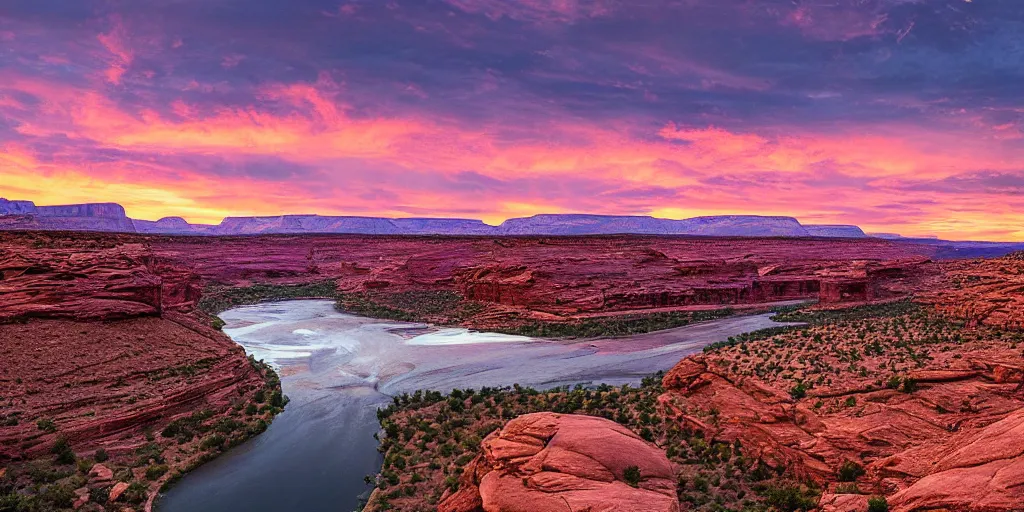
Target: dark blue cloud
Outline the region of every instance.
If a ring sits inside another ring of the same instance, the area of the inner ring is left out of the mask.
[[[1024,196],[1024,170],[1017,172],[1003,172],[981,171],[973,173],[950,176],[939,180],[927,181],[906,184],[903,188],[907,190],[947,193],[979,193],[1020,197]]]
[[[115,97],[126,106],[159,105],[158,98],[222,107],[244,107],[266,82],[313,82],[325,73],[344,86],[354,115],[390,115],[415,111],[471,124],[496,122],[514,116],[525,118],[572,116],[594,120],[632,118],[639,122],[691,121],[737,128],[745,125],[798,124],[827,130],[836,119],[852,122],[932,119],[954,108],[1002,108],[1020,104],[1019,85],[1024,79],[1024,3],[1014,0],[961,1],[839,0],[825,4],[787,0],[694,2],[678,0],[651,2],[594,2],[393,0],[389,2],[321,0],[169,0],[90,2],[18,0],[5,6],[3,26],[20,33],[19,54],[63,52],[73,59],[63,72],[49,66],[46,73],[66,73],[69,80],[81,80],[80,66],[97,58],[95,34],[120,22],[136,54]],[[0,62],[35,74],[31,64]]]

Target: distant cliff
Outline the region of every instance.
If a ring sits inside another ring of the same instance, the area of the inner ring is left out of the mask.
[[[497,227],[498,234],[507,235],[581,235],[604,234],[662,234],[728,236],[810,236],[796,219],[791,217],[731,216],[700,217],[682,220],[659,219],[645,216],[613,216],[566,214],[543,214],[530,217],[509,219]]]
[[[37,206],[30,201],[10,201],[0,198],[0,229],[9,230],[60,230],[83,231],[124,232],[135,232],[135,228],[122,206],[114,203],[100,203],[52,206]]]
[[[803,225],[810,236],[823,237],[863,238],[867,236],[860,227],[853,225]]]
[[[719,236],[762,237],[766,236],[795,237],[819,236],[830,237],[865,237],[864,233],[857,226],[827,226],[803,225],[793,217],[737,215],[697,217],[683,220],[662,219],[645,216],[624,216],[569,214],[546,214],[510,219],[498,226],[491,226],[479,220],[434,218],[409,218],[397,219],[349,216],[293,215],[225,218],[219,225],[191,224],[178,216],[152,221],[129,219],[120,205],[111,203],[53,206],[37,206],[30,201],[10,201],[0,198],[0,230],[56,230],[133,232],[149,234],[202,235],[300,234],[305,233],[403,235],[577,235],[632,234]]]

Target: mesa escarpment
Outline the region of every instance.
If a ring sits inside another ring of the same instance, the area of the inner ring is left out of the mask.
[[[149,509],[159,487],[193,466],[261,431],[280,407],[267,398],[281,390],[272,371],[246,358],[243,350],[201,318],[167,310],[164,305],[189,296],[189,272],[168,270],[145,244],[112,240],[61,239],[29,236],[5,237],[0,243],[0,449],[0,494],[12,510],[55,510],[88,505],[93,509],[120,510],[127,501]],[[99,462],[103,478],[86,475]],[[172,433],[169,425],[189,425]]]

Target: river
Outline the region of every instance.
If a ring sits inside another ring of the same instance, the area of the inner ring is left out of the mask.
[[[643,376],[670,368],[682,358],[711,343],[742,333],[784,324],[771,321],[768,314],[727,318],[664,331],[627,337],[573,341],[553,341],[456,329],[438,329],[420,324],[388,322],[339,313],[332,301],[313,300],[266,303],[232,309],[219,316],[225,321],[224,332],[251,354],[275,367],[281,375],[283,391],[292,400],[265,433],[187,475],[157,503],[157,512],[343,512],[358,510],[359,500],[371,490],[362,477],[378,472],[381,461],[373,435],[377,430],[376,407],[389,403],[392,395],[423,389],[446,391],[457,388],[520,384],[542,389],[579,383],[637,384]]]

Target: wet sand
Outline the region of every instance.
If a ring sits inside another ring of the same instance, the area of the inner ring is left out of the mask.
[[[770,321],[769,314],[728,318],[650,334],[569,342],[542,340],[457,329],[434,329],[424,325],[386,322],[338,313],[330,301],[289,301],[238,308],[223,313],[224,331],[250,353],[276,367],[282,376],[282,387],[292,401],[265,433],[184,477],[157,505],[158,512],[228,512],[337,511],[358,510],[359,498],[370,490],[362,478],[379,470],[381,460],[372,434],[377,431],[376,408],[389,402],[391,396],[420,389],[447,391],[458,388],[519,384],[544,389],[562,385],[638,383],[643,376],[670,368],[682,358],[709,344],[741,333],[785,324]]]

